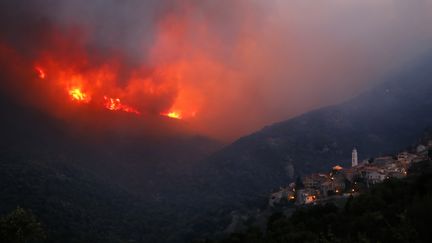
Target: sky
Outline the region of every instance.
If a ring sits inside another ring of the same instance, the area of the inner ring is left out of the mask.
[[[82,106],[103,107],[112,111],[127,112],[146,117],[162,115],[180,119],[198,133],[229,141],[257,130],[266,125],[290,118],[316,108],[340,102],[358,94],[430,51],[432,44],[432,0],[330,0],[322,1],[300,0],[41,0],[15,1],[11,0],[0,0],[0,61],[2,72],[7,74],[1,87],[23,102],[31,103],[57,116],[71,117],[70,111]]]

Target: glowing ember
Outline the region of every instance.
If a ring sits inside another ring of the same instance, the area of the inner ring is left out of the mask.
[[[121,111],[131,113],[140,114],[140,112],[136,109],[126,105],[122,104],[120,99],[118,98],[112,98],[105,96],[104,97],[105,101],[104,105],[106,109],[113,111]]]
[[[91,99],[90,98],[88,95],[81,91],[81,89],[77,88],[73,88],[69,90],[69,94],[71,97],[73,101],[82,102],[82,103],[86,103],[90,102]]]
[[[173,112],[169,112],[161,114],[162,115],[170,118],[177,119],[182,119],[182,116],[180,112],[176,112],[172,111]]]
[[[37,71],[38,76],[40,79],[44,79],[46,78],[46,74],[44,70],[43,69],[39,67],[35,67],[36,73]]]

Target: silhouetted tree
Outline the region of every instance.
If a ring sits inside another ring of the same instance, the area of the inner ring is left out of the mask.
[[[40,223],[32,212],[24,209],[18,206],[16,209],[4,217],[0,218],[0,242],[15,243],[20,243],[41,242],[46,239],[45,233]]]

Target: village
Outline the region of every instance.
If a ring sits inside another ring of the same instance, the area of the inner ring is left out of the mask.
[[[269,200],[269,206],[274,207],[278,205],[287,204],[297,206],[321,204],[338,200],[352,196],[356,196],[367,190],[373,185],[392,178],[403,178],[407,176],[409,167],[414,163],[430,159],[432,148],[432,139],[426,144],[421,144],[411,151],[404,151],[392,156],[384,156],[366,160],[359,162],[357,148],[352,149],[352,159],[350,168],[344,168],[338,165],[331,168],[330,172],[324,173],[318,173],[307,175],[285,187],[281,187],[278,191],[271,193]]]

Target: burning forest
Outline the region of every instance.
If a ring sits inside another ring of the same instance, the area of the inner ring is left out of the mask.
[[[37,50],[36,57],[26,61],[24,56],[19,56],[17,51],[13,50],[7,54],[15,56],[3,56],[5,62],[10,59],[19,60],[21,64],[31,63],[32,67],[25,65],[17,67],[21,71],[34,74],[30,77],[32,85],[39,87],[37,95],[41,98],[48,97],[52,103],[68,103],[75,106],[91,106],[115,112],[124,112],[136,115],[159,115],[177,119],[189,119],[195,117],[197,113],[198,104],[194,101],[194,97],[179,96],[181,83],[181,71],[179,67],[175,65],[159,68],[151,68],[145,65],[127,65],[127,61],[114,54],[107,56],[100,60],[96,60],[86,51],[85,44],[63,35],[54,32],[54,37],[50,39],[46,49]],[[185,105],[185,100],[189,101],[189,105]],[[14,63],[10,65],[18,65]]]

